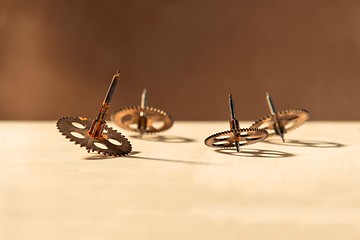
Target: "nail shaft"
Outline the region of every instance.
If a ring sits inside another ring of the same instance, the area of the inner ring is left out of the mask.
[[[266,94],[266,98],[268,106],[270,110],[271,115],[273,115],[275,128],[276,131],[280,136],[283,142],[285,142],[284,135],[284,131],[283,127],[280,122],[276,113],[275,107],[271,97],[267,91]]]
[[[266,98],[268,106],[272,115],[274,115],[276,112],[275,107],[273,103],[272,99],[268,92],[266,92]]]
[[[147,103],[147,91],[148,90],[144,89],[141,97],[141,108],[144,109]]]
[[[230,115],[230,126],[231,130],[233,130],[237,133],[240,129],[238,121],[236,118],[235,113],[235,109],[231,93],[229,96]],[[239,140],[238,142],[236,139],[235,144],[237,152],[240,152]],[[234,137],[237,138],[236,134],[235,133]]]
[[[113,77],[112,81],[105,97],[103,103],[101,107],[98,115],[96,119],[93,121],[91,126],[88,132],[89,135],[96,138],[100,138],[104,136],[102,134],[106,124],[105,119],[107,112],[110,106],[110,103],[115,92],[118,81],[120,77],[120,73],[118,70],[117,72]]]
[[[116,89],[117,84],[119,79],[120,79],[120,72],[119,69],[115,75],[114,75],[111,83],[104,100],[104,103],[109,104],[110,104],[111,101],[113,96]]]
[[[235,119],[236,118],[235,113],[234,105],[232,95],[229,95],[229,99],[230,111],[230,117],[231,119]]]

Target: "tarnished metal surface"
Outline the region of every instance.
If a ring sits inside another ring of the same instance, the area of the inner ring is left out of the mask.
[[[229,122],[230,126],[230,130],[217,133],[212,135],[208,137],[204,140],[205,145],[210,147],[221,148],[231,148],[235,147],[237,152],[240,152],[240,146],[243,146],[253,144],[263,140],[268,136],[267,130],[262,130],[255,128],[242,129],[240,128],[238,120],[236,119],[234,103],[233,100],[232,95],[229,95],[230,118]]]
[[[310,118],[309,114],[306,110],[302,109],[286,110],[278,112],[276,110],[274,104],[270,95],[266,92],[266,98],[269,109],[271,114],[260,119],[256,121],[250,126],[253,128],[257,128],[267,130],[270,136],[279,135],[284,143],[285,141],[284,134],[298,127]]]
[[[295,129],[300,126],[306,121],[310,118],[309,114],[306,110],[300,109],[295,109],[293,110],[286,110],[275,113],[275,115],[270,115],[264,117],[258,120],[250,126],[252,127],[250,128],[257,128],[266,130],[269,134],[269,136],[279,135],[276,128],[275,116],[276,116],[279,122],[283,128],[283,132],[286,133]]]
[[[117,110],[112,116],[112,121],[118,126],[126,130],[136,132],[140,132],[140,127],[144,126],[143,133],[154,133],[164,131],[170,128],[173,124],[173,120],[171,116],[167,113],[161,110],[152,107],[148,107],[142,108],[139,106],[132,107],[127,107]],[[143,112],[146,117],[147,121],[142,121],[140,113]]]
[[[113,77],[112,81],[103,102],[96,120],[91,120],[86,118],[73,116],[74,117],[64,117],[59,119],[56,124],[58,129],[64,136],[82,147],[84,147],[89,151],[96,152],[111,156],[121,156],[129,154],[132,149],[130,142],[122,135],[106,125],[105,117],[109,108],[112,97],[116,89],[117,83],[120,77],[120,72],[118,71]]]
[[[113,113],[112,117],[112,121],[119,127],[129,131],[137,132],[140,134],[140,138],[144,134],[155,133],[167,130],[173,125],[173,120],[171,116],[166,112],[162,110],[152,107],[146,106],[146,90],[145,88],[142,94],[140,106],[128,107],[123,108],[118,110]]]
[[[131,151],[132,147],[130,143],[127,138],[110,127],[106,125],[104,127],[103,132],[101,137],[94,137],[89,134],[89,130],[94,120],[78,117],[63,117],[57,121],[57,127],[62,134],[71,141],[75,143],[80,145],[80,147],[84,147],[89,151],[96,152],[111,156],[121,156],[129,154]]]
[[[214,134],[205,139],[205,144],[210,147],[221,148],[231,148],[236,147],[236,142],[239,146],[243,146],[253,144],[259,142],[263,140],[267,137],[268,133],[264,130],[256,129],[252,129],[250,128],[248,129],[230,130]]]

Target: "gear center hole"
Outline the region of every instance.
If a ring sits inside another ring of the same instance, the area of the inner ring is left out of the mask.
[[[108,139],[108,141],[114,145],[120,146],[123,144],[117,140],[113,139]]]
[[[105,149],[104,150],[109,148],[104,144],[99,142],[95,142],[94,145],[99,148],[101,149]]]
[[[152,123],[152,127],[156,129],[160,129],[164,127],[164,122],[162,121],[155,121]]]
[[[75,137],[80,139],[84,139],[85,137],[80,133],[76,132],[72,131],[74,132],[71,132],[71,135]]]
[[[77,128],[81,129],[85,129],[85,126],[83,124],[76,122],[72,122],[72,125]]]

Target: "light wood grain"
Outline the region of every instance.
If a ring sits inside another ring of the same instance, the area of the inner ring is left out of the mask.
[[[360,122],[310,122],[286,136],[288,143],[282,144],[279,139],[273,139],[271,143],[261,143],[243,148],[239,155],[233,151],[217,151],[204,145],[203,140],[209,135],[228,128],[227,122],[177,122],[172,129],[160,135],[174,142],[160,142],[150,138],[141,140],[132,137],[129,133],[123,132],[132,142],[134,153],[127,157],[100,159],[97,154],[88,154],[84,149],[74,145],[58,133],[54,122],[0,122],[0,239],[62,239],[90,240],[101,239],[360,239],[360,227]],[[251,123],[241,123],[244,128]]]

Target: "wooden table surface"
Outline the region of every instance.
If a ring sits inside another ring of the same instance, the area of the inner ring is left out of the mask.
[[[54,122],[13,122],[2,121],[0,125],[0,239],[68,240],[127,239],[283,239],[360,239],[360,122],[310,122],[286,135],[287,142],[283,144],[278,138],[242,148],[242,152],[226,151],[217,151],[204,145],[203,140],[211,134],[228,129],[228,122],[176,122],[173,128],[158,137],[154,136],[142,140],[132,137],[129,133],[121,131],[128,137],[133,146],[133,153],[128,157],[104,158],[96,154],[89,154],[84,149],[70,142],[58,133]],[[249,126],[249,121],[240,126]]]

